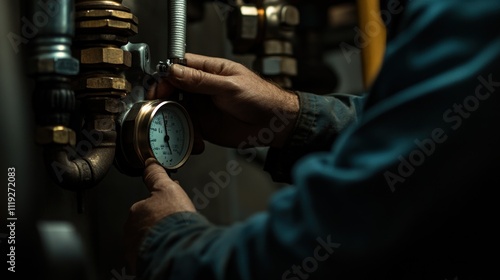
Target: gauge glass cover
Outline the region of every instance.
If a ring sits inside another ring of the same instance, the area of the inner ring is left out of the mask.
[[[152,117],[149,128],[149,143],[151,151],[154,156],[162,166],[168,169],[175,169],[184,163],[189,155],[192,138],[189,117],[183,108],[173,103],[161,103]]]

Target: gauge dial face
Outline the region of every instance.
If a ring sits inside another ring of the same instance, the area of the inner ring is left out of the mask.
[[[168,169],[173,169],[177,168],[184,163],[189,155],[192,144],[192,127],[187,112],[176,103],[161,103],[153,116],[149,128],[149,142],[152,153],[161,165]]]

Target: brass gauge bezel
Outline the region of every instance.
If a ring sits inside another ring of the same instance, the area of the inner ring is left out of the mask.
[[[185,108],[177,102],[171,101],[154,100],[145,103],[137,113],[134,131],[134,149],[139,159],[143,165],[146,160],[151,157],[156,158],[151,147],[150,138],[150,127],[155,116],[158,111],[165,106],[175,106],[183,115],[187,124],[187,127],[189,135],[187,136],[189,140],[187,149],[181,161],[172,166],[162,166],[168,170],[176,170],[185,164],[189,157],[192,151],[194,139],[194,129],[189,114]]]

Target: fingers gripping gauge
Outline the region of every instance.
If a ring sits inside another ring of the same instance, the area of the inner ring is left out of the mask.
[[[137,171],[144,168],[144,164],[147,159],[153,157],[167,170],[175,170],[182,166],[187,160],[190,155],[193,145],[193,126],[188,113],[183,106],[176,102],[170,101],[152,100],[154,101],[145,101],[134,104],[123,120],[120,133],[120,149],[122,161],[120,165],[123,169],[134,169]]]

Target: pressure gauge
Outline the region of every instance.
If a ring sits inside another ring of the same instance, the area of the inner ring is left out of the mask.
[[[145,145],[137,145],[141,148],[146,146],[146,141],[149,146],[148,149],[143,149],[146,155],[151,150],[153,156],[158,160],[161,165],[167,169],[176,169],[185,163],[191,150],[193,141],[192,132],[192,128],[189,116],[182,106],[177,103],[165,101],[156,106],[151,115],[150,119],[146,118],[144,124],[149,132],[148,139],[143,139],[139,138],[139,143],[143,142]]]
[[[182,166],[187,160],[190,155],[193,144],[193,127],[188,113],[183,106],[176,102],[170,101],[152,100],[154,101],[143,101],[134,104],[125,116],[121,124],[120,132],[119,150],[121,154],[117,155],[121,169],[126,171],[126,173],[136,173],[143,169],[145,161],[149,158],[154,157],[166,170],[175,170]]]

